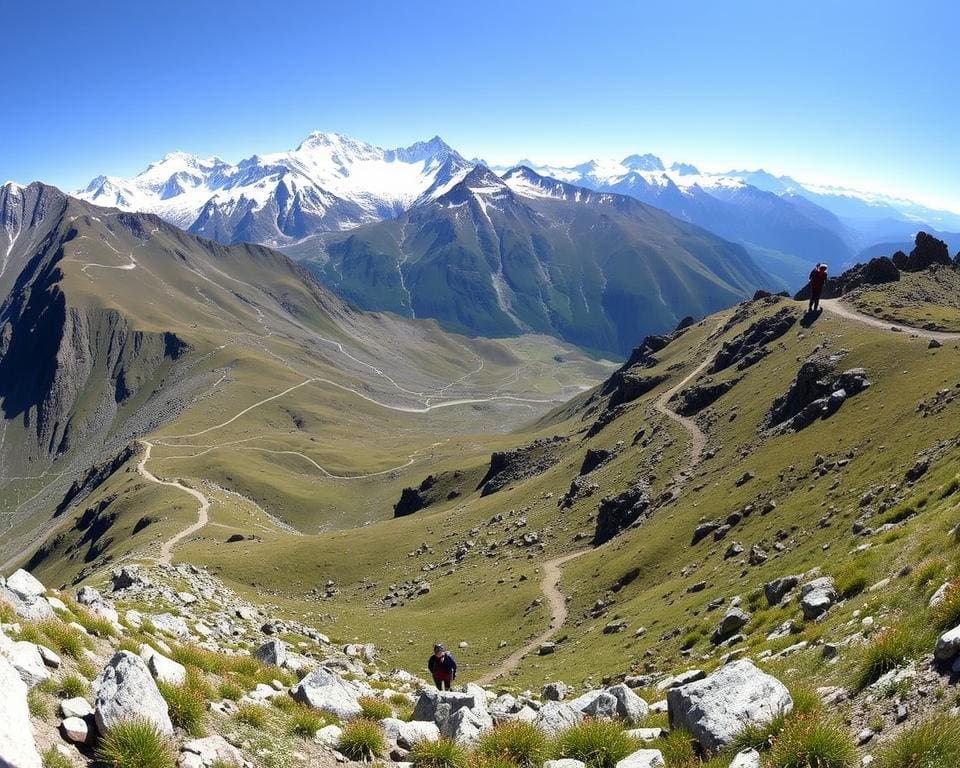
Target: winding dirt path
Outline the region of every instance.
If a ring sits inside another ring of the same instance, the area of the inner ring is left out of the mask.
[[[186,538],[208,525],[210,501],[205,495],[196,489],[190,488],[177,481],[160,480],[145,467],[151,456],[153,445],[150,441],[142,441],[146,449],[137,466],[137,472],[150,482],[160,485],[176,488],[194,497],[199,502],[198,520],[194,523],[176,534],[164,542],[161,546],[158,561],[165,564],[170,564],[174,547]]]
[[[476,681],[481,686],[486,685],[516,669],[525,657],[553,638],[566,621],[568,613],[565,597],[558,587],[562,575],[561,566],[570,561],[583,555],[592,550],[584,549],[560,556],[545,563],[543,576],[540,585],[541,590],[548,603],[551,617],[548,629],[509,656],[498,668],[490,671]]]
[[[894,322],[888,321],[862,313],[839,299],[823,299],[819,302],[823,308],[840,317],[862,323],[875,328],[891,332],[895,328],[905,333],[925,338],[934,339],[941,341],[951,341],[960,340],[960,333],[929,330]]]
[[[561,566],[596,549],[582,549],[553,559],[545,563],[540,588],[548,604],[551,618],[548,629],[509,656],[499,667],[487,673],[476,681],[481,686],[489,684],[519,667],[525,657],[553,638],[562,627],[568,615],[566,600],[558,585],[562,577]],[[690,472],[700,463],[707,440],[706,436],[693,420],[675,413],[666,404],[682,388],[701,373],[714,360],[714,355],[710,355],[675,385],[660,395],[654,403],[655,410],[679,424],[691,437],[689,458],[673,478],[672,483],[675,490],[690,476]]]

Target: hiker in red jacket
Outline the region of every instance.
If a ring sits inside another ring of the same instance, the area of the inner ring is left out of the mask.
[[[810,295],[808,312],[819,311],[820,308],[819,303],[821,294],[827,278],[827,264],[818,264],[811,272],[809,277]]]
[[[452,684],[456,677],[457,665],[452,655],[448,653],[442,644],[438,643],[434,646],[434,652],[428,660],[428,668],[431,673],[436,686],[438,690],[451,690]]]

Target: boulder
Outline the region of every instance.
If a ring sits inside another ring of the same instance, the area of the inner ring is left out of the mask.
[[[639,749],[616,763],[616,768],[663,768],[667,765],[660,750],[652,749]]]
[[[777,679],[763,672],[746,660],[738,660],[728,664],[702,680],[667,691],[669,720],[672,727],[686,728],[707,752],[714,752],[726,747],[746,725],[763,725],[777,715],[791,711],[793,703],[787,688]]]
[[[583,720],[583,715],[567,703],[559,702],[547,702],[541,708],[534,721],[535,725],[549,736],[555,736]]]
[[[82,718],[93,714],[93,708],[87,700],[82,697],[74,697],[60,702],[60,712],[64,718],[74,717],[78,717]]]
[[[543,763],[543,768],[586,768],[586,764],[578,760],[567,758],[560,758],[562,759],[548,760]]]
[[[749,622],[751,615],[737,607],[731,607],[727,611],[716,628],[711,638],[712,644],[719,644],[731,638],[743,627]]]
[[[27,700],[27,687],[15,669],[4,657],[0,656],[0,689],[3,693],[0,697],[0,764],[5,768],[41,768],[42,763],[33,734]]]
[[[578,707],[575,700],[570,704],[586,716],[597,719],[607,719],[615,717],[617,713],[618,699],[603,690],[594,695],[582,706]]]
[[[471,746],[477,742],[482,735],[493,728],[493,719],[484,711],[478,711],[470,708],[462,707],[453,712],[440,729],[441,735],[463,746]]]
[[[574,690],[565,683],[560,681],[551,683],[544,684],[542,691],[542,698],[547,701],[561,701]]]
[[[769,606],[775,606],[779,604],[787,594],[799,584],[801,576],[797,575],[788,575],[780,577],[769,582],[764,585],[764,593]]]
[[[401,748],[411,749],[414,744],[421,741],[437,741],[440,737],[440,730],[434,722],[422,721],[405,721],[394,718],[385,718],[379,721],[387,741],[395,741]]]
[[[0,577],[0,601],[6,602],[12,607],[19,618],[29,621],[41,621],[47,619],[55,618],[55,614],[51,606],[44,597],[45,590],[42,584],[26,571],[18,570],[9,579],[5,580]]]
[[[419,696],[411,720],[432,721],[442,730],[447,720],[460,709],[468,709],[483,715],[487,715],[485,697],[480,688],[475,691],[467,692],[424,690]]]
[[[96,726],[102,735],[108,733],[114,725],[131,718],[139,718],[152,722],[163,735],[172,735],[173,729],[169,716],[167,703],[163,698],[145,662],[138,656],[127,651],[119,651],[107,664],[93,683]]]
[[[641,721],[648,716],[649,708],[646,701],[633,692],[632,688],[622,683],[607,689],[607,693],[616,699],[615,715],[628,723],[633,724]]]
[[[944,601],[948,592],[953,584],[953,582],[948,581],[941,585],[934,593],[931,597],[928,603],[929,608],[934,608]]]
[[[154,678],[162,682],[181,686],[186,680],[187,673],[185,667],[179,663],[161,654],[148,645],[144,644],[140,646],[140,656],[144,661]]]
[[[293,699],[319,710],[329,712],[342,720],[346,720],[361,715],[361,708],[358,700],[363,694],[359,687],[326,668],[322,667],[308,674],[290,691]]]
[[[179,637],[186,637],[190,635],[190,629],[184,620],[170,613],[163,613],[159,614],[151,614],[146,616],[158,630]]]
[[[63,737],[68,741],[75,744],[85,744],[92,739],[92,735],[90,725],[87,720],[79,717],[68,717],[61,722],[60,731]]]
[[[217,764],[222,765],[243,766],[245,762],[241,752],[218,734],[203,738],[195,739],[185,742],[181,748],[181,754],[185,753],[198,756],[200,765],[207,767]]]
[[[946,662],[951,660],[960,653],[960,625],[941,634],[937,641],[934,652],[934,656],[937,661]]]
[[[316,742],[332,749],[338,745],[342,735],[342,728],[336,725],[328,725],[318,730],[315,736]]]
[[[277,666],[282,666],[286,663],[287,655],[286,643],[278,639],[271,639],[262,645],[255,651],[254,656],[261,662]]]
[[[825,576],[816,579],[801,586],[800,599],[800,604],[804,617],[809,620],[816,619],[828,611],[836,601],[838,595],[832,577]]]
[[[24,600],[29,600],[42,597],[46,594],[46,589],[42,583],[25,570],[19,569],[6,579],[6,588]]]

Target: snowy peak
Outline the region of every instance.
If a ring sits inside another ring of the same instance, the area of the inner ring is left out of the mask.
[[[693,175],[699,176],[700,172],[694,165],[687,163],[675,162],[670,165],[670,170],[682,176]]]
[[[642,155],[636,154],[631,155],[623,159],[621,163],[625,168],[636,171],[664,171],[665,169],[660,158],[650,153],[647,153]]]

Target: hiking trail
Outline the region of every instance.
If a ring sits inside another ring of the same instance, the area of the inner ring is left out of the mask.
[[[832,313],[842,318],[859,322],[878,329],[890,332],[898,332],[941,341],[953,341],[960,340],[960,333],[929,330],[892,321],[884,320],[861,312],[848,304],[844,304],[840,299],[821,299],[820,305]]]

